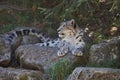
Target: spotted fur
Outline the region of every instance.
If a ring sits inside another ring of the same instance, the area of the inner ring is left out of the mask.
[[[12,44],[17,37],[19,37],[29,35],[33,35],[39,38],[41,42],[45,42],[49,39],[47,38],[45,38],[43,33],[40,32],[34,29],[28,28],[24,29],[20,29],[9,32],[6,36],[6,38],[9,44]]]
[[[89,38],[86,34],[85,31],[78,26],[74,19],[70,19],[72,20],[64,21],[60,24],[60,26],[57,30],[59,38],[55,39],[46,38],[43,33],[40,32],[34,29],[22,29],[16,30],[12,32],[7,35],[9,43],[12,43],[16,37],[28,35],[33,35],[38,37],[41,41],[41,43],[38,43],[34,45],[43,46],[56,47],[60,48],[59,49],[57,53],[58,56],[63,56],[67,54],[67,53],[71,53],[76,56],[82,56],[83,54],[83,50],[85,46],[86,42]]]
[[[81,29],[75,21],[74,19],[70,19],[72,20],[63,21],[60,26],[57,30],[58,31],[58,35],[62,40],[60,41],[64,43],[60,45],[63,47],[59,47],[60,50],[58,52],[58,56],[63,56],[67,53],[71,53],[76,56],[82,56],[83,54],[83,50],[86,44],[86,42],[91,40],[87,35],[83,29]],[[61,49],[61,48],[65,48],[65,49]],[[67,47],[69,49],[66,49]]]

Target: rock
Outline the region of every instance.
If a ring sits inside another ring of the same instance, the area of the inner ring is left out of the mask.
[[[7,40],[8,38],[8,34],[1,34],[0,37],[0,66],[8,66],[10,62],[10,66],[11,64],[11,62],[14,61],[14,51],[21,45],[28,44],[32,44],[40,42],[39,41],[39,39],[35,36],[29,36],[19,37],[15,39],[12,45],[11,46]],[[17,30],[19,30],[19,28],[14,29]],[[14,31],[14,30],[10,32],[8,33],[10,33]],[[22,29],[24,29],[23,27]]]
[[[39,43],[41,41],[35,36],[30,35],[28,36],[23,36],[23,39],[21,43],[22,45],[27,44],[32,44]]]
[[[78,66],[82,65],[82,66],[86,64],[87,62],[88,57],[87,59],[86,56],[77,57],[71,54],[68,54],[62,57],[58,57],[57,54],[57,48],[43,47],[42,47],[35,45],[22,45],[24,46],[20,46],[19,49],[18,47],[15,53],[16,57],[16,58],[20,64],[20,65],[22,68],[33,69],[48,70],[50,67],[51,69],[52,63],[56,63],[60,61],[60,60],[64,60],[70,62],[70,63],[72,66],[75,65],[73,66],[78,65],[76,66],[80,65]]]
[[[120,80],[120,69],[116,69],[106,68],[92,68],[88,67],[90,68],[86,67],[87,68],[83,67],[80,67],[76,68],[68,78],[67,80]]]
[[[90,63],[95,63],[93,62],[100,63],[105,62],[106,61],[115,59],[119,57],[120,57],[120,35],[119,37],[115,37],[111,39],[106,41],[107,42],[103,42],[96,44],[92,45],[91,49],[90,50]]]
[[[45,75],[39,71],[27,70],[22,69],[8,68],[1,68],[0,66],[0,80],[46,80],[45,77]]]
[[[11,46],[7,44],[7,42],[4,36],[5,35],[0,35],[0,66],[8,66],[9,63],[11,58],[11,54],[12,50],[11,52]]]

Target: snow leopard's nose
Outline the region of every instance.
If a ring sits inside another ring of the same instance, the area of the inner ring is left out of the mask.
[[[64,33],[59,34],[62,35],[64,35]]]

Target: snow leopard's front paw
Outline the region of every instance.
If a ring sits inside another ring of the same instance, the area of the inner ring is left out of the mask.
[[[72,53],[73,55],[78,56],[83,56],[83,50],[82,52],[81,48],[77,48],[73,50]]]
[[[61,46],[58,51],[57,54],[59,56],[63,56],[69,52],[69,48],[68,45],[63,45],[65,46]]]
[[[58,50],[57,55],[61,57],[66,55],[67,53],[67,51],[62,51]]]

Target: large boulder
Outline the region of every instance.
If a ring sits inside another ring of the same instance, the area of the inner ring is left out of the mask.
[[[13,64],[12,62],[14,61],[14,52],[20,45],[29,44],[34,44],[40,42],[40,41],[37,37],[32,35],[28,35],[21,37],[19,37],[15,38],[12,44],[13,45],[9,44],[8,38],[9,33],[10,33],[11,33],[17,30],[24,29],[31,29],[27,27],[20,27],[22,28],[17,28],[11,31],[10,32],[5,34],[1,34],[0,37],[0,66],[8,66],[10,62],[10,64],[11,66],[11,62]]]
[[[11,52],[11,46],[9,44],[8,45],[6,40],[4,36],[5,35],[0,35],[0,66],[8,66],[9,63],[11,58],[11,54],[12,50]]]
[[[52,63],[56,63],[62,60],[64,60],[68,62],[73,66],[74,65],[80,66],[84,66],[87,62],[88,57],[87,59],[86,56],[77,57],[71,54],[68,54],[62,57],[58,57],[57,54],[56,55],[58,49],[56,48],[45,47],[41,47],[36,45],[23,45],[19,47],[18,47],[15,53],[16,58],[20,65],[20,67],[29,69],[33,69],[46,70],[50,68],[51,68],[52,64]]]
[[[21,42],[21,45],[28,44],[32,44],[39,43],[40,42],[39,38],[35,37],[37,36],[27,35],[29,36],[23,36],[23,38]]]
[[[46,80],[45,77],[45,76],[42,72],[38,71],[28,70],[21,69],[9,68],[4,68],[0,67],[0,80]]]
[[[15,60],[14,57],[14,51],[22,44],[24,44],[32,43],[34,42],[30,42],[35,39],[35,37],[33,37],[33,39],[29,36],[30,37],[26,36],[25,37],[25,38],[20,37],[15,39],[12,46],[11,44],[10,46],[8,39],[7,41],[8,37],[7,36],[9,35],[6,34],[2,34],[4,35],[0,35],[0,66],[9,66],[7,65],[11,64],[11,62]],[[25,40],[26,40],[30,41],[27,43],[26,42]],[[23,42],[23,40],[24,40],[24,41]]]
[[[98,63],[102,63],[109,60],[109,61],[120,57],[120,35],[119,37],[115,37],[104,42],[103,42],[96,44],[92,45],[90,51],[90,63],[94,63],[94,62]]]
[[[116,69],[106,68],[92,68],[88,67],[90,68],[85,67],[87,68],[83,67],[80,67],[76,68],[68,78],[67,80],[120,80],[120,69]]]

